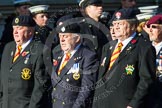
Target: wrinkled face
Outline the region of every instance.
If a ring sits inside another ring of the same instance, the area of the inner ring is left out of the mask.
[[[113,40],[117,39],[115,34],[114,27],[112,26],[110,26],[110,32],[112,39]]]
[[[41,27],[45,26],[46,24],[47,26],[48,14],[46,13],[38,13],[40,14],[36,14],[34,18],[35,21],[37,25],[39,25]]]
[[[162,41],[162,25],[156,24],[152,24],[148,26],[149,30],[149,36],[150,40],[156,42],[157,43],[161,41]]]
[[[92,19],[99,18],[100,17],[103,11],[103,9],[102,5],[97,5],[93,4],[95,5],[90,5],[86,7],[86,13],[87,13],[89,17],[94,18]]]
[[[136,0],[121,0],[122,8],[129,8],[137,6],[136,5]]]
[[[22,26],[13,26],[13,33],[14,39],[17,45],[21,45],[26,42],[32,37],[34,28],[30,27]]]
[[[132,28],[131,28],[129,23],[125,20],[116,20],[118,21],[113,21],[115,36],[116,34],[116,38],[122,41],[128,38],[132,33]]]
[[[77,43],[79,42],[80,38],[79,36],[74,36],[74,34],[70,33],[59,33],[59,36],[61,48],[65,53],[70,52],[75,49]]]
[[[29,15],[30,13],[30,12],[28,8],[31,6],[29,5],[23,5],[18,7],[17,6],[16,11],[17,11],[19,15]]]

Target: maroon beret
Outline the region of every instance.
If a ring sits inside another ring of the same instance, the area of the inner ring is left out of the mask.
[[[159,15],[156,15],[151,18],[150,19],[147,24],[147,25],[154,24],[162,24],[162,14],[157,14]]]

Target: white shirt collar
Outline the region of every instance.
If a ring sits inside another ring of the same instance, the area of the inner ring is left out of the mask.
[[[117,48],[118,43],[122,42],[123,45],[122,50],[126,47],[129,42],[136,36],[136,32],[134,32],[131,36],[123,41],[118,40],[118,42],[116,46]]]
[[[79,44],[79,46],[78,44],[74,50],[69,53],[71,54],[70,58],[74,55],[76,51],[80,48],[81,44]],[[64,52],[64,55],[61,62],[60,66],[61,66],[66,56]]]
[[[71,56],[72,57],[79,48],[81,45],[82,44],[80,44],[76,46],[74,50],[70,52]],[[65,56],[65,53],[64,54]]]
[[[21,45],[22,47],[21,53],[23,50],[24,52],[24,50],[29,44],[32,40],[32,36],[29,40]],[[17,46],[16,45],[16,47],[17,47]]]
[[[155,47],[156,51],[156,55],[157,55],[162,47],[162,42],[158,43],[157,45],[154,45],[153,43],[151,44]]]

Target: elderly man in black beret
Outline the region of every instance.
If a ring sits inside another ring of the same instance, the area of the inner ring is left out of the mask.
[[[1,60],[1,55],[3,51],[4,47],[7,43],[12,41],[14,40],[13,37],[13,33],[12,22],[16,16],[21,15],[29,15],[30,13],[28,9],[32,4],[30,0],[13,0],[14,8],[15,6],[15,12],[17,13],[14,13],[8,16],[5,20],[5,24],[3,32],[1,37],[0,44],[0,58]]]
[[[48,87],[47,82],[50,81],[45,71],[45,66],[43,60],[43,55],[42,50],[43,52],[43,46],[41,43],[33,41],[34,31],[35,21],[30,16],[22,15],[24,16],[19,16],[14,19],[12,25],[13,23],[13,29],[14,41],[7,44],[5,48],[2,56],[2,60],[0,74],[0,81],[1,87],[0,85],[1,95],[1,104],[2,108],[44,108],[47,106],[44,106],[46,102],[45,97],[45,92]]]
[[[53,86],[52,95],[53,108],[92,108],[92,102],[94,90],[94,85],[96,81],[96,76],[99,64],[97,58],[96,53],[88,49],[81,44],[82,38],[80,34],[80,29],[78,25],[76,24],[64,25],[63,23],[57,30],[59,34],[60,41],[60,45],[56,47],[53,51],[53,69],[51,77]]]
[[[154,47],[149,42],[145,40],[136,33],[136,29],[137,25],[136,18],[134,13],[133,10],[129,9],[121,9],[114,14],[113,18],[113,22],[112,22],[114,26],[115,34],[118,40],[112,41],[105,45],[103,49],[100,67],[99,70],[99,76],[96,88],[94,100],[94,104],[93,108],[146,108],[148,107],[144,104],[146,101],[150,86],[154,82],[155,78],[155,60],[156,60]]]

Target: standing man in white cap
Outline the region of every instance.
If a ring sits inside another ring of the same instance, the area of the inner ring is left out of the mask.
[[[29,8],[30,12],[31,12],[32,16],[36,23],[37,24],[35,28],[35,35],[34,39],[37,41],[41,41],[44,45],[45,43],[47,38],[50,33],[51,33],[52,29],[47,26],[48,16],[48,12],[47,14],[49,6],[47,5],[36,5],[38,6],[33,6]]]

